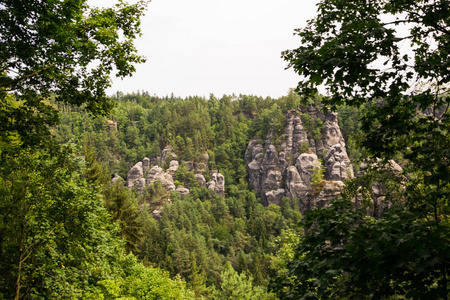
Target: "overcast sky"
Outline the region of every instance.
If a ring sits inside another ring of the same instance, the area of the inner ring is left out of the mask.
[[[291,69],[285,70],[286,64],[280,57],[281,51],[294,48],[299,45],[299,38],[293,35],[294,29],[305,26],[307,20],[315,16],[317,0],[155,0],[151,1],[142,23],[143,36],[136,43],[139,52],[147,58],[147,62],[137,66],[137,71],[133,77],[122,80],[114,78],[109,94],[119,91],[130,92],[143,90],[159,96],[174,94],[181,97],[198,95],[208,97],[211,92],[219,97],[225,94],[251,94],[261,96],[279,97],[287,94],[289,88],[296,86],[298,76]],[[91,0],[93,4],[100,3],[104,5],[107,1]]]

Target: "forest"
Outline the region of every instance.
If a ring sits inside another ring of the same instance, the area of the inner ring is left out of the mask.
[[[450,192],[449,84],[450,4],[446,1],[319,1],[317,16],[295,33],[301,40],[299,48],[282,52],[283,59],[300,75],[298,86],[277,99],[252,95],[193,96],[185,97],[152,95],[151,91],[106,95],[110,76],[129,77],[145,59],[139,55],[133,41],[141,34],[140,21],[148,6],[146,0],[131,4],[119,1],[113,8],[89,8],[85,0],[41,1],[32,7],[24,0],[0,0],[0,103],[0,299],[430,299],[448,299],[450,287],[450,228],[448,203]],[[395,28],[404,24],[410,26],[409,36],[401,36]],[[403,53],[400,45],[411,42],[413,54]],[[326,85],[326,94],[319,94],[318,86]],[[386,15],[397,17],[387,22],[382,18]],[[373,64],[378,60],[385,62],[382,68]]]

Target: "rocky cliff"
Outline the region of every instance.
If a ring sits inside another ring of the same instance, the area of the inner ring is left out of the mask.
[[[142,162],[138,162],[129,170],[126,181],[127,186],[131,189],[136,187],[141,194],[145,187],[150,185],[159,180],[161,184],[168,192],[175,191],[179,193],[182,199],[190,193],[190,189],[180,185],[177,187],[174,183],[176,179],[176,174],[179,167],[179,163],[176,159],[177,157],[173,152],[173,148],[170,146],[166,146],[159,157],[144,158]],[[214,170],[210,172],[211,180],[212,181],[206,182],[204,174],[207,168],[208,158],[207,154],[205,154],[205,162],[197,163],[189,162],[185,162],[188,171],[195,173],[195,178],[200,186],[204,186],[215,191],[218,195],[225,196],[225,179],[223,175]],[[163,167],[168,164],[168,168],[164,171]],[[115,182],[118,178],[115,176],[112,180]]]
[[[338,124],[337,114],[332,112],[325,114],[316,108],[290,110],[286,115],[287,123],[284,133],[281,137],[276,137],[270,132],[264,141],[255,137],[250,141],[246,150],[245,159],[249,176],[249,184],[260,196],[263,204],[267,205],[274,204],[280,204],[282,197],[296,198],[300,200],[302,213],[314,206],[323,206],[340,193],[344,185],[343,180],[353,177],[353,169],[347,154],[345,143]],[[313,173],[323,171],[323,180],[317,180],[319,175],[312,183]],[[311,119],[315,125],[316,129],[311,127]],[[320,128],[316,128],[319,123]]]

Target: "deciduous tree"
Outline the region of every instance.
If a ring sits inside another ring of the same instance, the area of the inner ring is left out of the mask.
[[[447,0],[381,1],[372,0],[360,1],[333,0],[318,2],[318,15],[304,28],[296,31],[303,43],[299,48],[283,52],[283,56],[302,78],[296,91],[307,97],[315,94],[319,85],[324,84],[329,95],[322,100],[326,107],[334,109],[339,105],[364,106],[366,112],[362,118],[363,143],[369,155],[387,160],[399,156],[404,158],[404,172],[400,174],[403,191],[396,199],[386,199],[391,206],[381,219],[367,218],[365,209],[360,209],[349,201],[358,193],[348,194],[328,208],[315,210],[301,222],[306,232],[297,248],[294,260],[289,263],[289,281],[280,277],[273,285],[282,298],[295,299],[357,297],[378,299],[398,295],[416,299],[426,298],[447,299],[449,294],[450,258],[450,247],[448,242],[450,235],[448,199],[450,195],[450,116],[448,112],[450,71],[450,4]]]

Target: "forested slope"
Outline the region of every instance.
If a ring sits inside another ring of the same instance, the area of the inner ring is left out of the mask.
[[[288,232],[300,230],[296,225],[301,217],[302,203],[297,195],[279,198],[276,205],[270,205],[262,199],[261,194],[249,181],[248,152],[252,152],[252,143],[270,138],[266,144],[281,149],[289,129],[289,118],[295,114],[302,118],[305,128],[305,140],[296,142],[289,160],[293,165],[301,153],[315,155],[316,149],[310,149],[309,141],[329,141],[325,114],[320,113],[320,96],[309,100],[309,105],[300,106],[300,97],[291,91],[287,96],[276,99],[242,95],[238,96],[224,96],[219,99],[212,95],[207,99],[200,97],[191,97],[184,99],[172,97],[158,98],[144,92],[126,95],[118,93],[115,97],[116,107],[109,117],[95,120],[82,111],[63,105],[58,105],[62,123],[52,131],[60,142],[74,141],[88,151],[92,151],[103,168],[110,176],[115,173],[126,180],[133,165],[147,157],[148,168],[139,176],[147,179],[148,184],[131,190],[125,187],[125,180],[114,178],[115,184],[106,188],[120,190],[121,200],[117,199],[118,191],[109,192],[114,202],[126,202],[138,204],[140,209],[134,215],[123,213],[121,205],[111,205],[111,210],[123,228],[139,225],[139,235],[127,234],[125,229],[124,237],[137,247],[133,250],[145,263],[167,269],[172,276],[180,275],[197,294],[208,296],[219,293],[224,282],[223,272],[235,272],[253,275],[247,281],[256,286],[266,287],[270,278],[276,275],[281,267],[277,253],[280,236],[290,236]],[[344,118],[340,120],[341,126],[334,125],[343,128],[341,138],[344,145],[344,138],[352,145],[352,139],[356,138],[359,110],[344,108],[340,109]],[[170,173],[175,187],[183,186],[189,188],[189,194],[181,195],[174,190],[170,191],[158,180],[148,180],[155,164]],[[225,177],[225,195],[220,195],[197,180],[199,165],[206,182],[212,180],[211,171],[216,170]],[[359,152],[353,147],[349,151],[351,157],[359,157]],[[179,166],[174,170],[170,160],[175,160]],[[314,117],[307,113],[308,109],[317,112]],[[323,160],[325,151],[320,150],[318,154]],[[308,181],[306,190],[312,189]],[[167,160],[166,155],[174,156]]]

